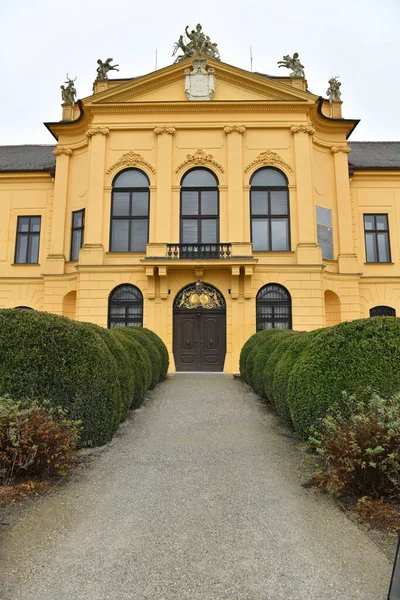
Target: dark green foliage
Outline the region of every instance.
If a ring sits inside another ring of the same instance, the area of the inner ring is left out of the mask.
[[[248,380],[246,367],[247,359],[250,353],[257,344],[259,340],[263,333],[264,332],[257,332],[250,337],[244,345],[241,350],[239,362],[239,368],[242,379],[248,384]]]
[[[150,389],[152,378],[152,365],[147,351],[134,334],[130,334],[131,327],[123,327],[110,330],[111,335],[115,336],[125,348],[134,371],[135,383],[135,388],[133,402],[130,408],[138,408],[142,403],[146,393]]]
[[[282,355],[288,348],[289,340],[297,337],[302,332],[288,331],[286,336],[282,338],[277,338],[276,343],[271,348],[271,350],[264,363],[264,367],[260,364],[262,372],[258,374],[259,386],[262,385],[264,394],[263,396],[267,399],[269,403],[275,405],[273,390],[273,386],[275,370]],[[254,369],[258,368],[257,363],[259,357],[257,356],[254,366]]]
[[[275,350],[284,340],[293,335],[293,331],[280,330],[273,330],[275,331],[282,331],[282,335],[277,335],[269,336],[261,341],[258,347],[258,352],[254,349],[249,356],[248,360],[252,357],[254,351],[253,367],[251,381],[252,379],[252,386],[256,394],[272,403],[271,399],[266,393],[264,382],[264,372],[266,365],[270,362]]]
[[[247,357],[245,369],[247,376],[247,383],[254,388],[254,377],[258,375],[254,367],[255,360],[261,348],[263,348],[264,357],[269,354],[270,348],[273,348],[277,338],[283,338],[287,336],[287,331],[279,329],[268,329],[258,333],[258,338],[257,343],[250,352]],[[261,371],[261,381],[257,382],[257,388],[263,391],[262,376],[262,368]],[[264,359],[260,359],[258,363],[260,365]]]
[[[159,336],[151,330],[143,327],[142,326],[141,331],[146,333],[147,335],[156,346],[159,352],[161,360],[161,364],[160,381],[163,381],[166,377],[168,372],[169,364],[169,354],[167,348],[165,344]]]
[[[130,327],[125,329],[125,331],[129,332],[129,335],[134,337],[145,349],[150,359],[152,369],[151,382],[150,387],[153,388],[160,382],[161,378],[161,357],[158,348],[146,331],[143,331],[143,329],[138,327]]]
[[[299,331],[297,336],[288,338],[279,346],[279,355],[276,356],[277,362],[274,371],[272,389],[273,402],[280,416],[288,425],[293,426],[287,397],[289,380],[292,369],[298,357],[304,349],[310,342],[310,335],[315,332],[308,333]]]
[[[1,309],[0,314],[0,394],[20,399],[27,397],[40,400],[47,399],[53,404],[64,407],[71,419],[82,421],[81,442],[94,445],[104,444],[111,439],[119,423],[121,412],[121,400],[116,365],[112,355],[100,335],[91,328],[84,327],[66,318],[38,311],[26,311],[11,309]]]
[[[348,394],[356,394],[360,400],[367,391],[376,393],[383,397],[390,397],[400,391],[400,320],[393,317],[377,317],[342,323],[323,330],[313,338],[310,344],[299,357],[292,371],[289,382],[288,397],[293,424],[297,432],[302,438],[307,439],[311,427],[317,427],[319,422],[325,415],[329,407],[335,404],[345,409],[344,392]]]

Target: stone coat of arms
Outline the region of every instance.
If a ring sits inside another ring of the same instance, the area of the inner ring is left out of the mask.
[[[184,70],[185,76],[185,92],[189,100],[194,101],[206,101],[211,100],[215,92],[215,77],[213,68],[206,69],[207,65],[207,58],[192,58],[192,65],[193,69],[192,71],[188,68]]]

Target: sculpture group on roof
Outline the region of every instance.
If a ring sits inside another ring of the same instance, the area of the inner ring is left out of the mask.
[[[76,99],[77,92],[75,86],[74,88],[74,83],[77,78],[71,79],[68,74],[66,75],[67,81],[64,82],[68,85],[67,86],[61,85],[62,102],[65,104],[74,104]]]
[[[109,58],[104,62],[100,59],[97,60],[98,65],[97,70],[97,75],[96,80],[104,80],[108,79],[108,72],[111,70],[119,71],[118,66],[120,65],[112,65],[110,64],[113,59],[114,58]]]
[[[299,55],[296,51],[292,57],[289,55],[284,55],[282,60],[277,63],[279,67],[284,67],[292,70],[292,73],[290,73],[290,78],[305,78],[304,65],[302,65],[299,59]]]
[[[340,88],[341,84],[337,76],[334,77],[332,77],[329,81],[329,87],[326,92],[331,102],[340,102],[341,100],[341,93]]]
[[[197,55],[201,55],[218,60],[220,60],[220,55],[216,44],[211,42],[210,37],[204,34],[201,24],[197,24],[196,29],[189,32],[188,27],[186,25],[185,32],[187,39],[185,41],[183,35],[180,36],[178,41],[174,44],[172,56],[175,56],[179,50],[183,52],[183,54],[176,56],[175,63],[188,58],[191,58]]]

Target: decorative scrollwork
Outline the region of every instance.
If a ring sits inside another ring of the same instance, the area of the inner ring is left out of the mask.
[[[306,125],[302,124],[301,125],[293,126],[291,127],[291,131],[294,133],[306,133],[310,135],[314,135],[315,133],[315,128],[310,125]]]
[[[53,154],[56,156],[63,155],[68,155],[68,156],[72,155],[72,150],[71,148],[63,147],[57,147],[53,150]]]
[[[276,153],[269,149],[261,153],[251,162],[247,165],[245,169],[245,173],[246,173],[255,166],[262,165],[282,166],[289,170],[290,172],[294,172],[293,171],[292,167],[287,163]]]
[[[166,133],[171,135],[175,133],[176,129],[173,127],[161,126],[163,127],[156,127],[154,128],[154,132],[158,135]]]
[[[225,133],[229,134],[234,132],[242,134],[245,132],[246,128],[243,126],[234,125],[232,126],[225,126],[224,129]]]
[[[103,127],[95,127],[88,130],[87,130],[85,134],[87,138],[90,138],[95,135],[105,135],[105,136],[109,134],[109,130],[107,127],[101,128]]]
[[[186,309],[190,310],[195,309],[205,309],[210,310],[225,309],[225,301],[221,293],[211,286],[202,283],[200,292],[196,289],[196,285],[193,284],[180,292],[176,298],[174,304],[174,308]]]
[[[130,151],[122,156],[120,159],[107,169],[106,173],[109,174],[115,169],[119,167],[136,167],[137,165],[141,165],[147,167],[154,175],[156,171],[153,166],[144,159],[140,154]]]
[[[212,154],[207,154],[203,149],[199,149],[192,154],[187,154],[186,160],[181,163],[176,169],[176,174],[183,168],[187,166],[193,165],[205,165],[209,164],[214,166],[219,169],[222,174],[224,171],[223,167],[215,160]]]
[[[330,150],[333,154],[338,153],[349,153],[351,152],[351,148],[348,146],[337,146],[333,145]]]

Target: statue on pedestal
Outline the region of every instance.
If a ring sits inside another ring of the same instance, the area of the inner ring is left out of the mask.
[[[340,88],[341,84],[337,76],[334,77],[332,77],[329,81],[329,87],[326,92],[331,102],[340,102],[341,100],[341,93]]]
[[[74,82],[75,82],[77,78],[73,79],[70,79],[68,74],[66,75],[67,81],[65,82],[67,86],[62,85],[61,87],[62,93],[62,102],[65,104],[72,104],[72,106],[75,102],[77,92],[74,86]]]
[[[183,35],[180,36],[178,41],[174,44],[172,56],[175,56],[180,49],[183,53],[175,59],[175,63],[188,58],[191,58],[197,55],[201,55],[218,60],[220,60],[220,55],[218,49],[217,44],[211,42],[210,37],[204,34],[201,24],[197,24],[196,29],[189,32],[188,27],[190,26],[186,26],[185,31],[186,36],[189,41],[185,41]]]
[[[304,66],[300,62],[298,53],[294,53],[292,58],[290,55],[284,55],[282,60],[277,63],[279,67],[283,67],[287,68],[292,69],[292,73],[290,73],[290,78],[305,78]]]
[[[120,70],[116,68],[120,65],[112,65],[110,64],[113,59],[114,58],[109,58],[104,62],[100,60],[102,59],[98,59],[97,62],[99,66],[97,68],[97,74],[96,81],[100,80],[104,80],[108,79],[108,72],[111,70],[119,71]]]

